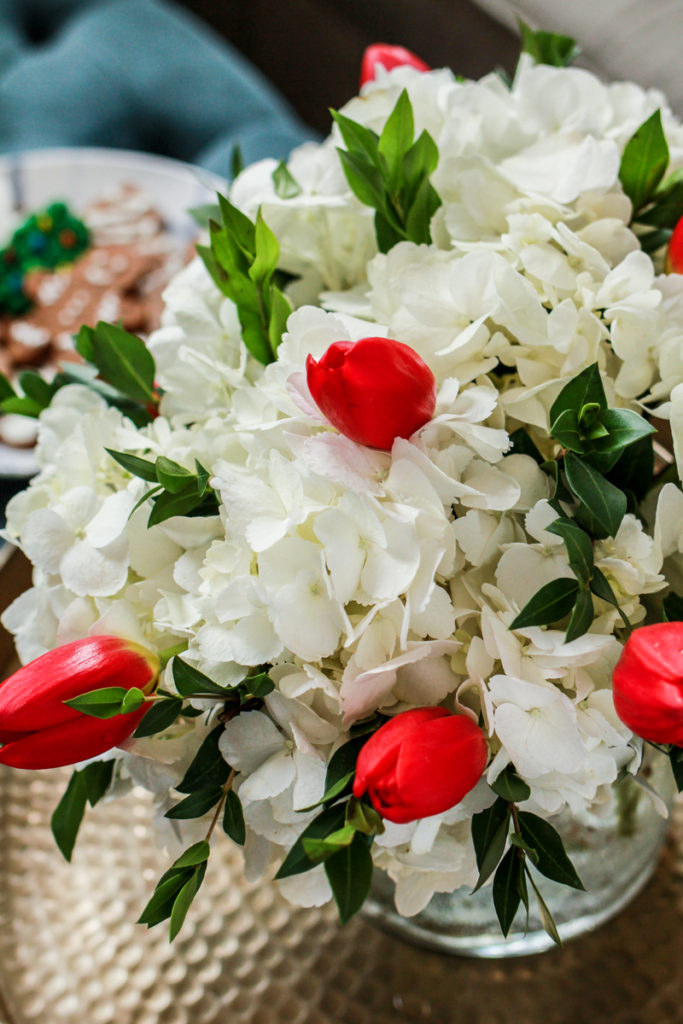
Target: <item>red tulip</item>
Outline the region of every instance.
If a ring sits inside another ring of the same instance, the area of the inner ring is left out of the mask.
[[[683,217],[681,217],[677,223],[670,240],[667,253],[666,262],[666,270],[670,273],[683,273]]]
[[[613,674],[613,696],[615,708],[620,719],[638,736],[656,743],[683,745],[683,622],[666,622],[638,628],[629,636]]]
[[[156,685],[160,664],[156,654],[135,643],[113,636],[95,636],[67,644],[49,652],[21,668],[0,685],[0,740],[4,745],[0,750],[0,762],[14,767],[35,769],[50,768],[78,762],[95,756],[118,745],[131,735],[148,708],[146,704],[136,711],[102,720],[85,714],[64,703],[89,691],[116,685],[128,689],[136,687],[149,694]]]
[[[313,399],[332,425],[351,440],[374,448],[390,450],[396,437],[407,438],[432,418],[436,401],[436,385],[432,372],[415,350],[396,340],[370,336],[357,342],[336,342],[331,344],[318,363],[309,353],[306,363],[308,385]]]
[[[376,74],[376,66],[381,65],[388,71],[400,66],[408,66],[423,72],[431,70],[429,65],[411,51],[401,46],[381,43],[377,43],[369,46],[364,52],[361,65],[360,86],[362,87],[366,82],[375,80]]]
[[[459,802],[476,785],[484,770],[487,759],[487,744],[483,731],[467,716],[454,714],[440,707],[425,707],[401,713],[384,724],[364,745],[358,757],[353,790],[355,796],[360,797],[367,791],[372,804],[383,817],[393,822],[404,823],[444,812]]]

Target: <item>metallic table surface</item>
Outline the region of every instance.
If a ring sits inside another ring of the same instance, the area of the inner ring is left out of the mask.
[[[273,883],[248,884],[241,874],[241,852],[222,836],[216,842],[206,878],[179,937],[171,947],[164,925],[148,930],[134,923],[167,861],[154,842],[150,796],[137,790],[120,800],[96,807],[85,820],[71,867],[57,854],[49,830],[49,818],[69,772],[33,773],[0,769],[0,989],[3,1001],[1,1024],[273,1024],[375,1024],[464,1021],[468,1024],[566,1024],[639,1024],[646,1021],[683,1024],[683,975],[680,971],[683,898],[683,804],[676,807],[669,840],[653,880],[625,912],[596,932],[543,955],[506,961],[480,961],[447,957],[410,946],[356,919],[340,930],[332,908],[301,910],[288,906]]]

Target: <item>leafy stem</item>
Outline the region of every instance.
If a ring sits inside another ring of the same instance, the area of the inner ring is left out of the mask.
[[[157,653],[161,663],[161,670],[165,669],[171,659],[187,650],[189,642],[185,641],[174,645],[173,645]]]
[[[214,831],[225,802],[228,793],[232,788],[233,783],[236,773],[235,769],[231,768],[228,778],[222,788],[222,795],[217,805],[205,838],[208,843]]]

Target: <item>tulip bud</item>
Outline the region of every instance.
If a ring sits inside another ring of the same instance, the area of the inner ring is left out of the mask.
[[[401,46],[381,43],[377,43],[369,46],[364,52],[361,65],[360,85],[361,87],[367,82],[376,80],[376,66],[380,65],[388,71],[400,66],[408,66],[423,72],[431,70],[429,65],[411,51]]]
[[[114,686],[130,689],[135,686],[149,695],[155,688],[160,668],[159,659],[155,653],[135,643],[113,636],[94,636],[67,644],[51,651],[24,666],[0,685],[0,740],[4,745],[0,750],[0,762],[15,767],[33,769],[51,768],[86,760],[120,744],[133,733],[147,709],[146,705],[133,712],[106,719],[90,717],[64,703],[91,690]]]
[[[426,707],[404,712],[386,722],[366,743],[358,756],[353,791],[357,799],[367,791],[372,805],[386,819],[399,824],[444,812],[459,802],[476,785],[484,770],[487,759],[487,744],[483,731],[467,715],[457,715],[439,707]]]
[[[432,372],[415,350],[396,340],[378,337],[370,337],[354,342],[334,342],[318,362],[309,354],[306,364],[308,386],[315,402],[332,425],[354,442],[389,451],[396,437],[407,438],[432,418],[436,402],[436,385]]]
[[[674,621],[641,627],[635,630],[627,640],[612,676],[614,705],[619,718],[638,736],[656,743],[683,745],[683,622]]]
[[[669,273],[683,273],[683,216],[678,221],[670,239],[666,259],[666,271]]]

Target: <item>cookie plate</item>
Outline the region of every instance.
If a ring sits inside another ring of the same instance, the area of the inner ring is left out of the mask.
[[[29,213],[57,200],[64,200],[77,214],[88,204],[116,186],[125,183],[136,185],[153,198],[155,207],[163,217],[170,233],[182,243],[190,243],[197,233],[196,224],[187,211],[191,208],[215,201],[215,191],[226,189],[225,181],[205,170],[170,158],[130,151],[101,148],[65,148],[28,151],[0,157],[0,243],[4,244],[21,217],[18,211]],[[22,478],[32,476],[38,468],[33,448],[13,448],[0,442],[0,476]]]

